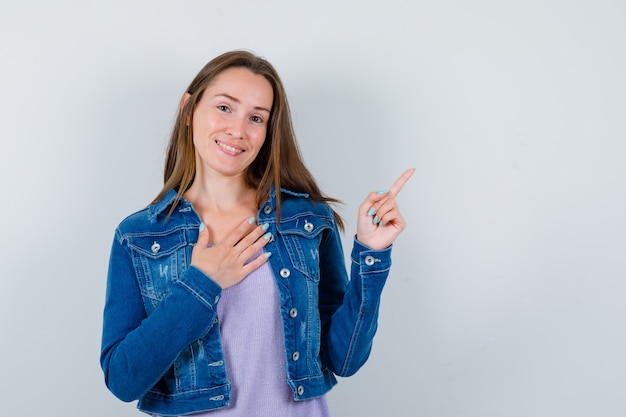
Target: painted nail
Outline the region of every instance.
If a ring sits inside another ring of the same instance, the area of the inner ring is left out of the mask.
[[[388,191],[388,189],[383,189],[385,190],[381,190],[376,193],[380,194],[386,194]]]
[[[271,232],[266,232],[268,233],[264,234],[263,238],[266,240],[269,240],[270,239],[272,235]]]
[[[373,224],[376,225],[379,223],[379,219],[378,216],[375,216],[373,220]]]
[[[373,207],[371,208],[370,209],[367,214],[368,216],[372,216],[376,211],[377,210]]]
[[[269,228],[269,224],[267,223],[266,223],[262,225],[262,230],[265,231]]]
[[[265,259],[268,259],[272,256],[272,252],[266,252],[264,255]]]
[[[205,228],[205,224],[202,222],[201,221],[199,228],[199,232],[202,232]]]
[[[253,216],[249,218],[248,222],[249,224],[253,224],[255,220],[255,217]]]

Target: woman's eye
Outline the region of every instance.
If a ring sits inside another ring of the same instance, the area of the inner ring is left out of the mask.
[[[220,105],[216,107],[221,111],[226,112],[230,112],[230,108],[228,106],[224,105]]]
[[[251,119],[253,122],[258,123],[262,123],[263,121],[263,119],[261,117],[257,116],[252,116]]]

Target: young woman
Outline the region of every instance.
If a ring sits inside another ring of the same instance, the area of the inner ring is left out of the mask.
[[[394,198],[414,171],[407,170],[388,191],[370,193],[360,207],[352,257],[350,280],[347,275],[339,232],[343,221],[329,205],[337,201],[322,194],[298,153],[285,91],[276,71],[267,61],[248,52],[236,51],[217,56],[200,71],[184,94],[168,148],[163,189],[147,208],[129,216],[117,227],[111,252],[104,314],[101,362],[108,388],[123,401],[139,400],[138,409],[157,416],[201,415],[212,416],[329,416],[324,395],[336,382],[335,375],[351,376],[363,365],[369,355],[377,323],[380,296],[389,271],[391,244],[406,226]]]

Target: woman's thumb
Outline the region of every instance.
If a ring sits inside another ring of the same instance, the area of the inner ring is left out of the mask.
[[[208,246],[209,238],[209,232],[204,223],[202,222],[199,227],[199,232],[197,244],[198,245],[205,248]]]

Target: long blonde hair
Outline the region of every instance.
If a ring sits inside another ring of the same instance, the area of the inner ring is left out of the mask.
[[[266,60],[247,51],[231,51],[218,56],[206,64],[196,76],[186,90],[189,97],[179,111],[175,121],[167,151],[164,174],[164,186],[153,202],[157,202],[171,189],[177,189],[177,198],[171,209],[170,215],[180,199],[193,183],[196,171],[195,149],[193,143],[193,115],[196,107],[207,87],[224,70],[233,67],[243,67],[258,75],[263,76],[273,88],[273,104],[268,122],[266,139],[258,155],[246,171],[245,178],[247,185],[257,190],[256,197],[258,207],[268,198],[272,185],[277,189],[277,212],[280,219],[281,200],[280,187],[296,192],[307,193],[312,200],[329,203],[339,203],[339,200],[324,195],[304,163],[297,145],[286,94],[282,83],[274,67]],[[339,227],[343,230],[343,220],[333,208],[333,213]]]

